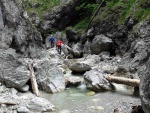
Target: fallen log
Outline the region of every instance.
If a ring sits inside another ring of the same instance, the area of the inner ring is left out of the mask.
[[[0,101],[0,104],[13,105],[17,105],[18,103],[17,102],[9,101]]]
[[[140,80],[136,79],[132,79],[121,77],[111,76],[107,76],[106,78],[108,81],[120,84],[123,84],[135,87],[138,87],[140,83]]]
[[[39,96],[39,92],[38,87],[36,80],[36,79],[33,68],[31,64],[29,64],[30,76],[31,83],[33,92],[36,96]]]
[[[64,45],[68,50],[69,51],[72,53],[74,53],[73,49],[68,46],[69,45],[64,44]]]

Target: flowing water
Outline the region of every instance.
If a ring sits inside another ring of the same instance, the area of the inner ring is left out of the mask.
[[[54,94],[44,93],[44,91],[41,95],[41,97],[43,97],[47,99],[56,107],[56,111],[52,112],[55,113],[115,113],[113,112],[115,108],[118,108],[125,113],[131,113],[131,106],[140,104],[140,100],[139,97],[134,97],[133,94],[133,89],[131,88],[126,88],[126,86],[122,85],[114,84],[116,87],[116,91],[111,92],[111,91],[95,93],[88,90],[82,85],[77,88],[72,87],[68,88],[64,91],[59,93]]]

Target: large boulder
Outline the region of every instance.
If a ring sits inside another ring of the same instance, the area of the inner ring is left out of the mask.
[[[15,49],[18,53],[24,54],[25,56],[34,58],[45,57],[46,55],[45,51],[44,51],[42,42],[42,38],[40,34],[33,26],[24,15],[25,12],[22,5],[22,1],[20,0],[8,0],[10,1],[5,0],[1,0],[0,3],[0,30],[0,39],[1,41],[0,48],[5,49],[11,48]]]
[[[15,50],[11,49],[6,50],[0,49],[0,74],[1,72],[0,77],[0,81],[6,83],[4,84],[8,87],[14,87],[19,89],[23,87],[27,82],[30,78],[30,73],[28,69],[28,67],[23,64],[23,61],[18,54],[16,54]]]
[[[43,98],[36,97],[34,98],[27,104],[27,108],[32,111],[45,112],[49,111],[49,112],[54,110],[54,105],[52,104],[47,100]]]
[[[44,59],[42,60],[35,61],[34,66],[36,76],[38,85],[39,85],[39,88],[47,92],[54,93],[63,91],[65,88],[65,81],[63,73],[61,68],[57,67],[54,63],[47,59]]]
[[[66,37],[69,43],[74,42],[76,43],[79,39],[77,35],[77,32],[69,28],[67,28],[66,31]]]
[[[84,43],[83,53],[86,54],[90,54],[91,52],[90,47],[91,43],[88,41],[86,41],[85,45]]]
[[[82,63],[77,63],[79,62],[71,64],[70,63],[69,68],[72,72],[83,73],[92,69],[91,68],[88,64]]]
[[[91,53],[94,54],[98,54],[103,51],[111,51],[111,50],[113,43],[111,39],[103,35],[96,35],[93,40],[90,48],[91,49]]]
[[[87,71],[84,75],[85,85],[86,83],[87,88],[97,92],[109,90],[114,90],[115,88],[104,76],[101,72],[94,70],[89,70],[91,71]]]
[[[148,59],[147,64],[140,74],[142,77],[141,76],[140,87],[140,96],[143,109],[145,113],[150,113],[150,100],[149,102],[150,98],[149,96],[150,94],[150,57],[149,60]],[[149,54],[150,56],[150,53]]]
[[[82,48],[83,48],[81,43],[76,43],[78,44],[73,45],[73,57],[76,58],[81,58],[83,54],[83,52]]]

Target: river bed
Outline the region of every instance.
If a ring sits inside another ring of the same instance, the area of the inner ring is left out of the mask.
[[[55,113],[114,113],[114,109],[118,108],[119,109],[124,113],[131,113],[132,106],[136,105],[140,105],[140,98],[138,97],[133,96],[133,89],[131,88],[126,88],[126,86],[122,85],[114,84],[116,87],[116,91],[111,91],[95,93],[95,94],[89,90],[84,87],[81,86],[77,88],[74,87],[66,88],[66,90],[62,92],[54,94],[45,93],[43,92],[41,93],[41,97],[48,99],[56,108],[56,111],[52,112]]]

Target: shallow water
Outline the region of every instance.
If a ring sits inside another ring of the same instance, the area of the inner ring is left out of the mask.
[[[59,93],[54,94],[50,94],[42,92],[41,97],[43,97],[47,99],[56,107],[56,111],[52,112],[55,113],[113,113],[114,109],[117,108],[118,108],[125,113],[130,113],[132,104],[133,105],[137,105],[140,104],[140,100],[139,97],[135,97],[131,94],[133,94],[133,92],[132,88],[131,88],[127,90],[126,88],[127,87],[123,85],[113,84],[117,87],[116,91],[112,92],[110,91],[97,93],[93,95],[90,96],[90,91],[81,86],[82,87],[77,88],[71,87],[72,88],[68,88],[64,91]]]

